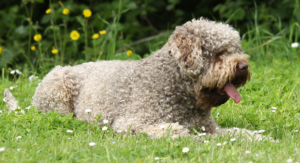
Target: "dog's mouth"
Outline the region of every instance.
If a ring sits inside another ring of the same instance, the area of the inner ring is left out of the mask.
[[[221,89],[217,89],[216,92],[217,93],[220,95],[224,96],[227,95],[235,101],[235,103],[239,103],[241,101],[241,97],[235,86],[232,84],[228,83],[224,86],[225,87]]]

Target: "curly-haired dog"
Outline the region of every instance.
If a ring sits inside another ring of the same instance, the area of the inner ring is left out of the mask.
[[[247,60],[248,55],[244,54],[241,46],[239,33],[229,25],[203,19],[189,21],[181,26],[177,27],[164,46],[149,57],[138,61],[104,61],[84,63],[73,67],[69,66],[63,67],[57,66],[43,79],[42,83],[38,86],[34,95],[32,105],[45,112],[56,110],[63,114],[73,113],[75,118],[89,122],[89,115],[92,119],[99,114],[103,114],[98,123],[102,125],[102,120],[107,119],[111,127],[120,131],[125,131],[130,128],[132,132],[145,132],[152,137],[158,137],[163,134],[162,125],[172,128],[173,137],[189,134],[189,128],[194,127],[199,130],[204,127],[206,133],[216,133],[216,124],[211,114],[212,107],[216,107],[224,103],[231,97],[237,104],[242,99],[237,89],[245,84],[250,78],[249,64]],[[92,109],[91,113],[86,113],[85,109]]]

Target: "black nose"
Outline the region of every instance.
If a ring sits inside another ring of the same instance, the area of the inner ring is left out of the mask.
[[[237,66],[237,70],[240,72],[245,72],[248,68],[248,64],[244,62],[238,62]]]

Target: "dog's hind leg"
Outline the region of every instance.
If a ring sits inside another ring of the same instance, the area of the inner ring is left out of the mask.
[[[42,110],[40,111],[47,112],[56,110],[60,113],[66,114],[71,113],[73,113],[73,101],[72,97],[73,92],[73,88],[76,87],[76,80],[74,81],[72,80],[72,76],[74,76],[74,72],[72,72],[72,68],[70,66],[66,67],[63,67],[57,66],[48,74],[46,76],[37,88],[35,93],[33,97],[32,105],[36,107],[37,110]]]

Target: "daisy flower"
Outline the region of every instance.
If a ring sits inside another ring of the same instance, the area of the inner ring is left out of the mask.
[[[20,136],[17,136],[16,139],[17,140],[23,137]]]
[[[297,42],[293,43],[291,45],[292,48],[297,48],[299,45],[299,43]]]
[[[1,147],[0,149],[0,153],[1,152],[5,151],[5,147]]]
[[[102,129],[102,131],[107,131],[108,127],[104,126]]]
[[[95,142],[91,142],[90,141],[89,146],[95,146],[97,144]]]
[[[202,131],[205,131],[205,127],[203,125],[201,128]]]
[[[161,129],[165,129],[166,126],[165,125],[161,125],[160,127]]]
[[[108,122],[108,120],[104,119],[103,122],[103,124],[107,124]]]
[[[236,138],[232,138],[232,139],[229,140],[231,141],[236,141]]]
[[[184,147],[182,150],[183,153],[188,153],[189,152],[189,148],[188,147]]]
[[[92,112],[92,110],[90,109],[85,109],[85,112],[88,113]]]
[[[68,130],[65,132],[69,133],[73,133],[73,130]]]

